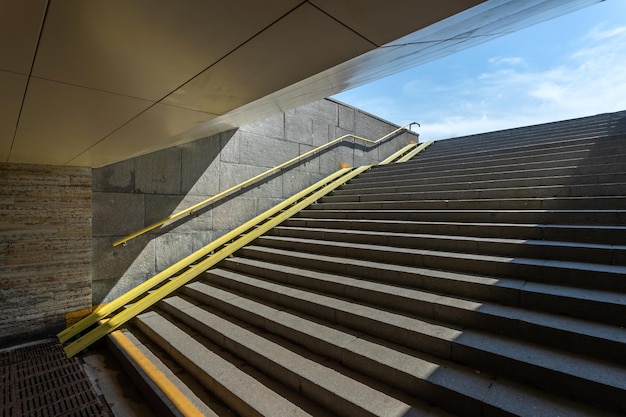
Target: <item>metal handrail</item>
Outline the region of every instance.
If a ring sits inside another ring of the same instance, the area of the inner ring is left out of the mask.
[[[254,218],[162,271],[116,299],[98,309],[71,326],[56,335],[61,344],[66,342],[92,327],[96,322],[100,324],[66,346],[64,350],[68,357],[71,357],[109,333],[115,330],[162,299],[175,291],[224,259],[281,223],[363,172],[371,168],[371,165],[354,168],[344,168],[319,181]],[[404,147],[383,161],[379,165],[404,162],[404,156],[412,154],[416,148],[424,149],[424,146],[413,143]]]
[[[369,139],[350,134],[344,135],[303,154],[266,171],[258,175],[228,189],[177,213],[171,215],[123,238],[112,243],[113,247],[126,244],[126,242],[167,223],[184,216],[191,214],[201,208],[217,200],[242,189],[297,162],[299,162],[319,152],[349,138],[362,141],[373,146],[378,144],[388,139],[403,130],[410,130],[411,126],[416,125],[420,126],[419,122],[411,122],[374,141]]]
[[[173,265],[171,269],[180,269],[185,271],[173,277],[162,273],[157,275],[103,307],[57,335],[60,342],[65,342],[98,321],[102,323],[66,346],[64,350],[68,357],[72,357],[107,334],[113,331],[216,264],[296,213],[362,172],[370,168],[370,165],[357,168],[345,168],[317,183],[283,202],[206,246],[198,252],[206,254],[204,258],[198,259],[196,264],[189,264],[189,257],[184,259]],[[130,305],[126,303],[136,298],[138,294],[142,297]],[[104,320],[109,314],[115,314],[111,317]],[[165,283],[157,288],[153,288],[161,283]]]

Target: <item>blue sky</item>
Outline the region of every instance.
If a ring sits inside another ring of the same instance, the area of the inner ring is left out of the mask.
[[[432,140],[566,119],[622,110],[626,110],[626,0],[606,0],[606,1],[477,46],[332,97],[400,125],[416,120],[423,126],[418,129],[423,140]]]

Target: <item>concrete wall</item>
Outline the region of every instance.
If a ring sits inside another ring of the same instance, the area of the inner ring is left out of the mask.
[[[0,347],[19,341],[50,336],[65,327],[65,313],[90,308],[91,304],[91,169],[81,168],[0,163]]]
[[[350,133],[376,139],[394,130],[395,126],[353,108],[328,100],[323,100],[232,131],[97,169],[0,163],[0,347],[18,342],[51,336],[66,326],[67,313],[84,312],[93,305],[109,301],[159,271],[261,212],[337,169],[341,162],[356,165],[376,163],[418,137],[405,133],[380,146],[369,149],[359,144],[344,143],[241,192],[233,198],[227,198],[182,220],[129,242],[126,247],[112,248],[111,243],[115,240],[243,181],[259,173],[342,135]]]
[[[336,147],[240,193],[236,198],[227,198],[180,221],[131,241],[124,247],[112,248],[111,243],[120,238],[231,187],[264,171],[338,137],[349,133],[375,140],[394,130],[395,126],[351,107],[329,100],[322,100],[271,118],[211,137],[93,170],[93,303],[97,304],[109,301],[168,266],[279,202],[338,169],[339,163],[344,162],[354,166],[378,162],[418,137],[405,133],[369,150],[360,144],[347,143]]]

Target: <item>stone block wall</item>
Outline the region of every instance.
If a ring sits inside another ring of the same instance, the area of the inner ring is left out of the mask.
[[[375,140],[395,130],[396,126],[356,109],[331,100],[322,100],[231,131],[93,170],[93,304],[108,302],[158,272],[260,213],[338,169],[340,162],[354,166],[377,163],[418,137],[414,134],[404,133],[378,146],[371,148],[348,141],[264,181],[171,224],[130,241],[126,246],[112,247],[114,241],[242,182],[260,173],[343,135],[352,134]]]
[[[91,197],[91,168],[82,168],[0,163],[0,347],[21,341],[50,336],[65,327],[65,313],[91,308],[91,220],[92,216]]]

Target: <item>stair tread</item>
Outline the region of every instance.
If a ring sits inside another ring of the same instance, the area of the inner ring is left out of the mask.
[[[233,364],[225,360],[205,347],[201,343],[169,321],[153,311],[136,316],[138,320],[148,326],[169,342],[171,350],[176,350],[188,360],[208,374],[216,383],[245,403],[244,409],[254,409],[259,415],[270,416],[310,416],[310,414],[301,409],[294,404],[263,385]]]
[[[391,164],[378,167],[365,175],[359,180],[384,175],[389,172],[396,172],[403,171],[439,173],[444,172],[457,172],[479,168],[488,171],[492,170],[503,171],[522,169],[520,170],[530,170],[540,167],[575,166],[579,167],[586,166],[601,166],[606,163],[620,163],[624,158],[624,154],[614,155],[589,157],[585,156],[575,156],[558,159],[550,159],[535,161],[528,161],[520,157],[521,161],[512,162],[515,158],[505,158],[464,162],[461,160],[457,163],[455,163],[454,168],[449,168],[449,164],[443,164],[440,162],[433,162],[429,164],[425,162],[425,158],[416,158],[412,161],[402,164]],[[450,154],[449,158],[451,161],[454,156]]]
[[[457,165],[473,164],[486,161],[497,164],[507,161],[515,161],[514,164],[518,161],[528,161],[539,162],[547,160],[564,161],[570,161],[576,159],[590,159],[594,158],[598,160],[606,156],[597,157],[591,156],[592,150],[583,147],[578,149],[567,149],[545,148],[532,151],[520,151],[516,152],[511,148],[503,149],[497,152],[473,153],[468,153],[452,155],[436,156],[428,153],[424,153],[421,158],[416,158],[408,163],[428,166],[431,165],[439,165],[449,161],[453,156]],[[626,155],[626,151],[621,147],[612,147],[610,157],[618,155]]]
[[[392,175],[398,178],[419,175],[423,177],[432,177],[479,173],[485,174],[498,173],[505,173],[511,171],[529,171],[552,168],[569,168],[574,167],[579,170],[584,171],[601,172],[608,167],[620,165],[624,166],[625,155],[589,158],[577,158],[562,160],[532,161],[527,161],[516,163],[503,163],[499,165],[484,161],[480,162],[464,163],[455,164],[453,169],[447,164],[433,165],[429,166],[419,163],[419,157],[413,163],[398,164],[379,166],[365,173],[357,179],[353,179],[350,183],[374,181],[378,178],[386,178]]]
[[[286,227],[301,227],[339,230],[347,228],[358,231],[400,232],[434,234],[435,232],[443,234],[455,234],[460,236],[495,237],[542,240],[588,243],[597,243],[609,245],[624,242],[623,236],[626,231],[626,226],[608,225],[572,225],[525,223],[485,222],[425,221],[411,220],[357,219],[295,217],[285,221],[282,225]]]
[[[592,179],[597,177],[602,178],[613,173],[623,176],[626,163],[619,164],[605,164],[597,167],[597,172],[590,172],[589,166],[582,169],[578,166],[550,167],[530,170],[526,169],[514,170],[486,173],[477,173],[470,175],[474,182],[485,182],[519,180],[534,180],[540,178],[560,178],[565,179],[584,178]],[[445,175],[433,175],[426,177],[422,174],[412,174],[408,173],[363,180],[357,177],[342,187],[341,190],[377,188],[382,185],[391,186],[408,184],[413,185],[428,184],[432,185],[469,182],[467,174]]]
[[[339,328],[312,321],[284,310],[279,310],[275,308],[215,287],[210,287],[200,282],[196,282],[188,285],[193,291],[219,301],[256,317],[265,330],[278,333],[283,337],[288,337],[310,349],[328,354],[333,359],[350,367],[370,369],[377,366],[383,368],[382,375],[392,380],[397,379],[399,384],[406,383],[405,389],[417,393],[425,388],[416,385],[424,381],[447,390],[459,392],[463,395],[480,401],[494,384],[507,384],[506,379],[501,377],[496,380],[487,373],[477,373],[473,370],[427,356],[417,356],[382,345],[371,339],[365,339],[358,333],[347,333]],[[557,399],[555,403],[566,405],[568,400]],[[539,394],[544,400],[551,401],[550,397]],[[401,374],[404,378],[410,377],[410,382],[397,375]],[[363,358],[368,362],[361,363]],[[528,400],[536,402],[536,398]]]
[[[609,185],[624,184],[612,181],[617,176],[626,176],[626,172],[612,172],[603,174],[572,176],[557,176],[519,177],[503,179],[476,179],[465,176],[462,181],[432,182],[432,178],[425,179],[423,185],[409,180],[404,181],[396,180],[387,182],[383,181],[363,183],[361,187],[356,184],[350,187],[343,187],[333,192],[331,196],[362,194],[384,194],[394,192],[418,192],[424,190],[428,191],[459,190],[466,190],[470,187],[478,190],[507,189],[529,187],[554,187],[569,183],[567,186]],[[522,184],[516,187],[511,186],[518,183]],[[607,181],[607,177],[611,177],[611,181]],[[589,182],[581,182],[586,178]]]
[[[395,415],[418,416],[425,413],[368,386],[345,376],[334,370],[312,360],[301,356],[294,352],[245,328],[239,326],[204,309],[200,308],[177,296],[162,301],[172,305],[183,313],[187,315],[218,332],[232,344],[238,345],[231,348],[239,352],[243,350],[251,352],[255,356],[271,361],[275,378],[277,373],[282,373],[286,378],[297,378],[299,388],[304,395],[315,396],[315,391],[324,391],[334,397],[334,402],[342,401],[351,405],[352,411],[371,416],[386,416]],[[329,406],[330,398],[323,406]],[[337,407],[347,407],[342,404]],[[268,406],[274,407],[274,403]]]
[[[505,148],[487,149],[479,147],[478,150],[456,154],[462,155],[469,154],[480,154],[496,152],[522,152],[526,150],[541,150],[549,148],[562,149],[583,148],[587,148],[591,146],[603,146],[610,145],[615,141],[619,141],[619,135],[611,135],[607,136],[599,136],[580,138],[570,138],[534,143],[527,143],[521,144],[508,142]],[[459,143],[474,144],[478,142],[475,140],[468,142],[466,136],[445,141],[435,141],[436,147],[433,147],[429,150],[440,149],[441,146],[456,142]],[[559,133],[567,132],[567,128],[559,127]],[[580,132],[579,127],[573,127],[571,131]],[[472,135],[476,137],[484,136],[484,134]],[[456,145],[451,150],[457,149]]]
[[[386,224],[406,226],[407,225],[442,225],[465,226],[494,227],[498,228],[503,227],[534,228],[548,228],[565,229],[588,230],[613,230],[626,231],[626,226],[612,225],[573,225],[551,224],[547,223],[543,224],[529,223],[513,223],[495,222],[491,223],[487,222],[456,222],[434,221],[391,220],[375,219],[353,219],[350,223],[363,223]],[[293,220],[302,221],[325,222],[345,222],[345,219],[322,219],[302,217],[298,217],[287,220],[285,224]]]
[[[514,209],[453,209],[446,212],[471,213],[511,213],[515,214],[526,213],[537,213],[541,214],[548,213],[560,214],[575,213],[590,213],[588,214],[599,213],[626,214],[626,210],[622,209],[530,209],[526,210]],[[420,212],[427,214],[432,214],[439,213],[441,210],[417,210]],[[415,210],[382,210],[382,212],[415,212]],[[315,210],[308,207],[303,213],[303,215]],[[356,212],[360,211],[371,212],[371,210],[358,210],[347,210]],[[381,210],[376,210],[377,212],[381,212]],[[332,211],[337,213],[337,210]],[[310,207],[316,207],[314,205]]]
[[[551,208],[521,207],[497,207],[484,203],[479,207],[451,207],[444,202],[439,202],[434,206],[430,204],[399,204],[403,207],[375,207],[359,205],[335,204],[330,207],[326,205],[313,205],[299,213],[293,218],[326,218],[356,220],[358,219],[377,220],[432,221],[481,222],[501,222],[522,224],[531,223],[544,223],[568,225],[581,225],[590,223],[607,226],[621,226],[626,225],[626,210],[616,209],[575,209],[571,208],[567,210]]]
[[[488,149],[469,151],[452,149],[444,151],[440,146],[443,142],[437,141],[424,152],[406,163],[410,164],[419,164],[426,163],[434,165],[448,162],[452,159],[462,162],[491,161],[498,163],[502,161],[537,159],[542,160],[549,158],[558,161],[564,161],[578,159],[584,159],[599,160],[607,156],[622,155],[626,154],[626,150],[622,141],[618,138],[613,138],[603,143],[587,144],[581,144],[568,146],[567,143],[561,142],[561,147],[557,141],[549,146],[545,144],[529,145],[522,147],[510,147],[495,149]],[[611,154],[602,153],[602,151],[610,150]]]
[[[335,228],[328,229],[324,228],[288,226],[279,226],[272,231],[271,235],[288,238],[302,238],[338,242],[382,245],[388,247],[404,247],[428,250],[438,250],[462,253],[473,253],[498,256],[509,255],[537,259],[548,259],[597,263],[619,265],[626,265],[626,246],[584,242],[560,241],[549,239],[534,239],[530,238],[466,236],[459,233],[455,235],[450,235],[442,233],[424,233],[409,233],[382,231],[352,230]]]
[[[539,283],[510,278],[502,278],[409,266],[379,263],[365,260],[346,258],[329,255],[306,253],[251,245],[241,252],[246,257],[264,253],[284,257],[291,257],[296,264],[308,263],[314,265],[319,272],[326,264],[333,272],[380,281],[384,276],[384,281],[407,287],[418,287],[425,290],[488,301],[508,302],[508,305],[523,306],[527,299],[532,300],[534,295],[559,297],[561,305],[565,302],[585,303],[590,311],[595,312],[598,304],[614,308],[621,313],[626,305],[626,294],[611,291],[563,286],[546,283]],[[293,266],[282,264],[276,260],[280,267]],[[620,315],[610,317],[619,321]],[[586,313],[575,309],[576,313]],[[550,303],[549,307],[558,308]],[[247,259],[242,256],[235,259]]]
[[[625,195],[615,194],[608,191],[624,192],[625,183],[605,183],[607,184],[559,185],[543,185],[527,186],[482,188],[474,187],[470,188],[462,187],[458,189],[442,190],[435,189],[431,190],[404,190],[399,187],[391,187],[388,191],[362,194],[334,194],[325,197],[319,201],[338,201],[341,197],[351,202],[392,201],[411,199],[417,199],[422,195],[431,200],[441,199],[440,194],[450,199],[456,195],[461,199],[486,198],[524,198],[567,197],[576,197],[589,199],[599,197],[623,198]],[[551,192],[544,197],[536,197],[545,192]],[[594,190],[594,194],[589,194],[587,190]],[[523,195],[525,192],[528,196]]]
[[[341,257],[322,254],[307,253],[255,245],[250,245],[245,248],[249,250],[272,252],[285,255],[322,261],[334,261],[348,265],[360,266],[385,270],[389,272],[398,272],[430,275],[467,282],[479,283],[483,285],[499,285],[516,289],[527,288],[540,288],[542,292],[565,293],[578,298],[592,300],[607,303],[624,304],[626,294],[613,291],[585,288],[572,287],[522,280],[516,280],[512,278],[491,277],[484,275],[480,275],[450,271],[436,270],[420,267],[372,262],[366,260]]]
[[[421,170],[417,168],[418,158],[414,166],[378,166],[358,177],[353,178],[348,182],[348,186],[371,183],[378,181],[385,182],[416,180],[438,181],[442,179],[467,177],[467,172],[472,172],[472,176],[478,178],[518,177],[522,175],[545,176],[559,172],[571,172],[575,175],[601,175],[606,172],[622,172],[626,166],[622,159],[616,159],[608,162],[593,161],[589,164],[581,165],[579,160],[573,161],[568,160],[556,165],[547,163],[521,164],[514,166],[487,166],[483,171],[477,168],[448,168],[426,173],[423,166]],[[425,177],[425,173],[430,174]]]
[[[276,241],[304,243],[311,245],[316,244],[338,248],[363,249],[375,251],[390,251],[398,253],[403,253],[411,255],[430,255],[437,256],[454,257],[458,259],[472,259],[511,264],[549,266],[562,269],[574,269],[586,271],[602,272],[621,275],[626,274],[626,266],[601,264],[569,261],[563,261],[547,259],[518,258],[518,257],[488,255],[480,254],[472,254],[419,249],[390,247],[381,245],[352,243],[337,242],[314,239],[294,238],[287,238],[276,236],[264,236],[259,238],[259,242],[268,241]]]
[[[202,414],[207,417],[219,417],[219,415],[215,412],[201,399],[197,396],[195,392],[191,389],[178,377],[177,373],[170,369],[164,362],[139,340],[130,329],[125,328],[120,330],[133,345],[170,381]],[[148,378],[148,382],[152,387],[152,389],[157,389],[153,381]],[[117,346],[114,339],[109,336],[113,344]],[[117,349],[123,354],[122,348]]]
[[[551,246],[566,248],[574,248],[597,249],[622,251],[626,251],[626,245],[620,245],[561,241],[528,239],[498,238],[490,237],[482,237],[455,235],[414,233],[387,232],[367,231],[348,229],[329,229],[312,227],[282,226],[277,226],[275,230],[294,230],[334,234],[351,234],[361,236],[370,236],[382,239],[381,245],[387,238],[396,237],[401,238],[434,239],[494,243],[506,243],[522,245]],[[626,229],[625,226],[620,229]]]
[[[356,319],[366,323],[362,326],[388,327],[394,330],[382,330],[381,334],[391,331],[406,333],[405,337],[397,336],[397,341],[409,347],[419,349],[447,360],[458,360],[456,352],[460,349],[470,349],[494,360],[504,360],[519,366],[529,366],[558,375],[562,378],[570,377],[598,384],[605,389],[612,389],[621,392],[626,390],[626,368],[609,364],[561,351],[470,329],[460,329],[437,322],[427,322],[415,317],[410,317],[356,303],[260,280],[253,277],[218,269],[209,272],[222,278],[219,283],[231,280],[245,283],[250,286],[262,288],[305,303],[313,304],[320,309],[329,308],[335,310],[338,323],[344,326]],[[197,290],[207,284],[198,282],[188,286]],[[474,360],[473,367],[484,361],[482,357],[479,361]],[[489,371],[497,372],[498,363],[493,369],[485,368]],[[210,287],[204,291],[215,291],[214,287]],[[429,344],[432,350],[422,350]],[[465,354],[465,361],[472,356]]]
[[[524,210],[539,209],[552,210],[564,207],[574,210],[589,210],[598,213],[602,210],[594,210],[599,207],[614,209],[626,206],[626,196],[603,196],[583,197],[579,196],[569,197],[546,197],[540,198],[536,197],[514,198],[516,197],[496,198],[485,197],[481,198],[444,198],[434,199],[411,199],[387,201],[383,200],[379,201],[341,202],[320,201],[310,207],[325,210],[371,209],[382,210],[426,210],[430,209],[447,210],[492,209],[512,210],[519,209]]]
[[[418,289],[359,279],[347,276],[308,270],[291,266],[281,265],[273,268],[270,263],[238,257],[225,262],[225,266],[242,263],[275,270],[274,277],[283,274],[290,274],[310,280],[321,281],[343,287],[339,295],[355,294],[363,297],[363,291],[355,291],[350,289],[369,291],[373,294],[393,296],[393,309],[423,315],[436,320],[447,320],[451,318],[460,326],[474,326],[484,320],[483,326],[487,327],[535,325],[571,333],[623,344],[626,354],[626,330],[620,327],[516,307],[457,297],[447,294],[437,293]],[[626,294],[623,294],[618,303],[626,304]],[[306,286],[302,280],[294,279],[293,282]],[[428,309],[417,304],[428,304]],[[489,323],[490,319],[501,319]],[[368,297],[369,301],[374,297]]]

